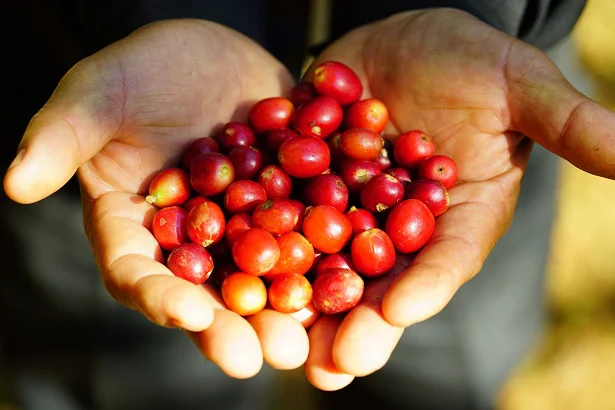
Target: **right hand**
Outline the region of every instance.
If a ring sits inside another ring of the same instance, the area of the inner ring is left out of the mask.
[[[148,229],[156,209],[144,200],[150,179],[160,170],[178,162],[182,151],[191,140],[211,134],[216,127],[231,120],[245,121],[248,108],[259,99],[286,94],[294,82],[284,67],[259,46],[240,34],[216,24],[197,20],[177,20],[150,24],[80,62],[67,73],[47,103],[31,120],[20,143],[18,156],[5,175],[4,188],[10,199],[23,204],[39,201],[57,191],[77,172],[82,191],[84,226],[105,287],[117,301],[141,313],[158,325],[184,329],[207,358],[214,362],[229,376],[237,378],[251,377],[261,370],[263,358],[276,368],[289,369],[301,366],[308,355],[308,338],[302,326],[288,315],[266,310],[247,320],[225,308],[216,292],[207,286],[196,286],[173,275],[164,265],[161,249]]]

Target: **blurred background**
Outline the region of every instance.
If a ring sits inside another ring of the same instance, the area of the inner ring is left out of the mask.
[[[615,227],[615,212],[611,211],[615,199],[615,182],[588,175],[562,161],[560,168],[556,222],[552,235],[546,292],[549,300],[550,316],[549,326],[534,348],[502,387],[497,402],[497,410],[604,410],[615,409],[615,285],[615,240],[611,240]],[[571,37],[549,50],[549,54],[567,77],[578,89],[615,111],[615,0],[590,0]],[[3,390],[2,373],[0,366],[0,410],[18,410],[7,401],[7,392]],[[310,43],[317,43],[327,35],[315,26],[308,35]],[[302,371],[296,371],[284,376],[303,378]],[[292,403],[296,410],[308,407],[307,403]],[[312,16],[314,21],[327,22],[327,17]],[[288,397],[298,397],[286,391]]]
[[[546,290],[551,314],[549,327],[535,348],[502,388],[497,408],[504,410],[560,409],[565,410],[600,410],[615,409],[615,281],[615,242],[612,237],[615,226],[615,213],[612,208],[615,201],[615,182],[591,176],[562,161],[560,168],[556,221],[552,238]],[[571,82],[583,92],[615,111],[615,0],[590,0],[571,37],[548,52]]]

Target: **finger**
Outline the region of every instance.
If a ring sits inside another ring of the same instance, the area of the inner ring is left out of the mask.
[[[382,312],[387,321],[393,325],[406,327],[431,317],[443,309],[460,287],[479,272],[483,263],[498,239],[505,233],[511,221],[525,162],[492,180],[481,182],[464,183],[451,189],[451,206],[448,211],[439,217],[433,236],[428,243],[415,258],[409,268],[395,280],[385,295],[382,302]],[[521,144],[520,149],[528,149],[530,144]]]
[[[341,371],[359,377],[368,375],[382,368],[388,361],[395,347],[403,334],[404,328],[391,325],[382,315],[381,306],[382,297],[397,275],[409,265],[409,258],[401,255],[396,259],[396,265],[392,271],[385,276],[367,284],[363,298],[360,304],[347,314],[337,332],[333,346],[332,357],[337,368]]]
[[[314,387],[326,391],[335,391],[347,386],[354,380],[354,376],[344,373],[337,368],[333,361],[332,352],[335,336],[341,322],[341,318],[334,316],[322,316],[311,328],[308,334],[309,338],[310,350],[308,358],[305,364],[306,377]]]
[[[218,305],[215,309],[215,314],[213,322],[207,329],[201,332],[186,332],[205,357],[213,362],[228,376],[237,379],[245,379],[255,376],[262,369],[263,357],[261,346],[256,332],[243,317]],[[203,288],[213,292],[206,284]]]
[[[513,40],[507,55],[505,75],[508,90],[511,120],[511,127],[521,132],[551,151],[569,161],[574,165],[588,172],[605,177],[615,178],[615,113],[586,97],[573,87],[544,53],[519,41]]]
[[[287,370],[296,369],[304,364],[308,356],[309,350],[309,342],[307,334],[303,326],[299,322],[289,315],[285,314],[269,309],[264,310],[247,318],[259,337],[262,348],[264,358],[274,369]]]
[[[85,217],[85,228],[106,288],[113,297],[124,305],[140,312],[155,323],[164,326],[174,326],[195,331],[206,329],[213,321],[213,310],[207,293],[202,286],[198,286],[175,276],[163,263],[162,253],[156,240],[148,229],[155,211],[142,197],[125,193],[114,192],[103,195],[90,206]]]
[[[103,66],[99,57],[94,56],[81,61],[66,74],[44,107],[32,118],[19,145],[17,156],[5,175],[3,188],[9,197],[20,203],[32,203],[44,198],[61,188],[75,173],[78,167],[94,156],[109,140],[118,129],[123,109],[122,73],[119,66],[114,66],[111,59]]]

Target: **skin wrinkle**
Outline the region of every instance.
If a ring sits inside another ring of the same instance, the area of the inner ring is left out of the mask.
[[[511,100],[511,90],[509,78],[510,63],[513,50],[519,40],[513,37],[510,40],[503,54],[502,69],[502,76],[501,78],[502,82],[503,96],[506,102],[508,108],[505,111],[506,115],[506,119],[502,122],[502,128],[509,130],[511,130],[511,126],[512,118],[510,111],[510,107],[512,107]]]
[[[577,136],[571,135],[570,130],[571,125],[577,120],[577,116],[587,104],[592,104],[592,101],[582,100],[578,101],[571,111],[564,125],[559,133],[555,136],[554,145],[560,149],[558,154],[563,155],[563,151],[569,151],[578,144],[571,141]]]
[[[422,122],[425,123],[425,120],[423,116],[422,118],[421,112],[422,111],[431,109],[430,108],[430,107],[421,106],[421,111],[420,110],[419,113]],[[368,60],[365,56],[366,51],[365,50],[369,49],[371,44],[371,39],[369,43],[368,41],[368,45],[364,51],[364,55],[363,59],[364,63],[367,59]],[[442,134],[442,130],[438,130],[428,129],[428,132],[440,134]],[[394,117],[392,120],[397,131],[398,133],[401,128],[401,127],[395,122]],[[494,115],[494,119],[496,119],[500,125],[503,121],[499,118],[498,119],[498,115]],[[407,22],[404,26],[404,27],[409,24],[413,23],[415,19],[408,19],[411,20]],[[440,140],[440,142],[443,143],[445,142],[446,138]],[[477,110],[482,111],[489,111],[478,108],[477,109]],[[449,137],[453,137],[455,133],[451,133]],[[367,64],[363,64],[367,67],[370,66]],[[365,69],[371,71],[370,68]],[[451,109],[455,110],[457,109],[453,108]],[[371,84],[370,82],[370,87],[372,87]],[[424,30],[424,35],[426,35]],[[424,29],[427,30],[427,27]],[[399,31],[403,31],[403,28],[402,30]],[[462,121],[461,119],[460,122]]]
[[[436,276],[432,275],[426,276],[427,275],[420,276],[422,285],[428,284],[428,287],[433,287],[433,283],[441,280],[443,277],[452,282],[452,286],[447,288],[446,302],[430,315],[421,320],[421,321],[425,320],[434,315],[443,308],[461,285],[465,283],[466,279],[460,278],[459,274],[451,269],[450,265],[431,261],[421,261],[416,258],[406,270],[419,267],[426,267],[431,268],[440,273]],[[417,322],[411,323],[416,325]],[[453,292],[450,292],[451,288]],[[397,282],[397,280],[393,283]]]
[[[74,150],[69,151],[74,154],[72,160],[76,167],[78,166],[81,158],[83,158],[83,151],[82,144],[75,128],[71,122],[64,117],[60,117],[60,121],[66,125],[71,131],[72,135],[71,141],[73,142]]]
[[[116,137],[119,133],[122,126],[125,122],[126,104],[128,93],[128,86],[125,73],[124,67],[120,58],[119,58],[112,53],[110,54],[114,56],[114,60],[117,64],[119,73],[121,80],[121,92],[119,92],[118,100],[120,100],[116,102],[120,111],[120,115],[117,129],[114,134],[112,138]]]
[[[432,12],[430,11],[426,11],[420,12],[413,13],[411,18],[405,19],[404,23],[399,27],[398,31],[402,33],[410,29],[411,26],[427,16]],[[426,124],[426,122],[419,105],[414,94],[410,93],[410,99],[414,108],[414,112],[418,114],[417,122],[419,121],[422,129],[426,129],[430,131]],[[388,120],[393,123],[397,133],[400,133],[403,128],[399,124],[392,114]],[[408,93],[402,93],[402,90],[395,88],[400,101],[407,100],[408,98]],[[421,42],[426,41],[425,37],[429,27],[426,23],[423,30],[419,36]],[[382,50],[386,50],[388,44],[392,44],[388,42],[383,46],[378,44],[378,49]],[[393,65],[389,66],[387,71],[391,73],[398,68]],[[401,49],[404,54],[406,49],[403,45],[403,40]],[[393,38],[399,37],[399,34],[394,34]],[[376,79],[381,77],[374,75],[372,78]],[[382,78],[388,78],[386,72]],[[406,39],[409,37],[404,35],[402,38]],[[406,98],[401,98],[402,94]],[[391,77],[395,77],[392,74]]]
[[[123,178],[114,177],[110,182],[110,178],[106,178],[100,173],[100,169],[109,168],[110,164],[114,164],[117,168],[125,173],[132,174],[130,170],[124,169],[123,165],[118,160],[113,154],[108,152],[111,149],[118,144],[124,145],[121,143],[110,141],[97,155],[88,162],[89,167],[95,171],[95,173],[99,178],[101,182],[103,181],[108,186],[112,187],[115,192],[120,192],[125,191],[137,194],[139,191],[127,191],[120,185]],[[96,165],[99,163],[104,164],[104,166]],[[95,198],[101,195],[93,195]]]

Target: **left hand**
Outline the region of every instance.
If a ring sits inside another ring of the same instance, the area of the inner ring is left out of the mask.
[[[328,60],[342,61],[358,73],[364,85],[363,98],[373,97],[382,100],[389,109],[390,123],[385,135],[395,136],[412,129],[422,129],[433,137],[437,152],[453,157],[459,168],[459,184],[450,190],[451,205],[448,211],[437,219],[436,229],[430,241],[413,259],[400,258],[394,271],[383,278],[367,283],[364,300],[341,321],[330,317],[320,319],[309,332],[311,349],[305,372],[313,385],[324,390],[337,390],[349,384],[355,376],[366,376],[384,366],[406,327],[434,316],[444,308],[462,285],[478,273],[494,245],[511,224],[522,178],[534,141],[587,172],[610,178],[615,178],[615,115],[575,90],[542,52],[489,26],[467,14],[456,10],[435,9],[426,11],[404,13],[353,31],[330,46],[311,67]]]

